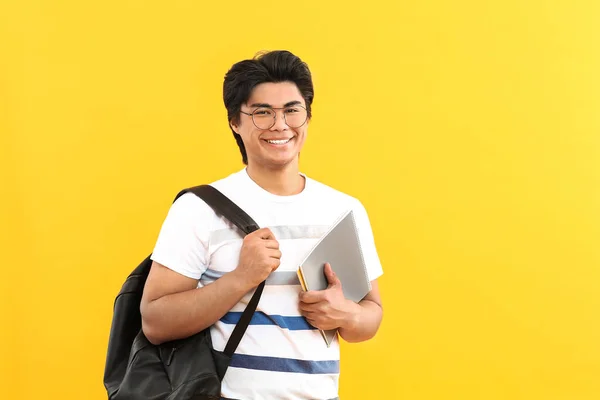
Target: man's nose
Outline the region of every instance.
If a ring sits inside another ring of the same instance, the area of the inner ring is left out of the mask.
[[[289,128],[285,120],[284,114],[284,110],[277,110],[275,113],[275,122],[273,126],[272,125],[271,130],[277,131],[281,131],[289,129]]]

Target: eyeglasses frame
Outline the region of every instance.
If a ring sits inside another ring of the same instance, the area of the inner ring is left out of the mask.
[[[277,118],[277,114],[276,110],[284,110],[288,108],[295,107],[299,107],[303,108],[306,112],[306,117],[302,124],[296,126],[292,126],[288,124],[284,112],[283,116],[284,122],[291,128],[296,129],[301,127],[307,122],[308,118],[308,112],[306,108],[300,104],[290,106],[277,108],[273,107],[258,107],[250,113],[245,112],[240,109],[240,113],[250,116],[256,128],[261,129],[270,129],[276,124]],[[274,111],[274,116],[272,124],[267,128],[262,128],[257,125],[254,119],[254,114],[257,110],[262,109],[266,109],[270,109]]]

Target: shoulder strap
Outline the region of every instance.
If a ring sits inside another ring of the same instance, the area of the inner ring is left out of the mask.
[[[177,196],[175,200],[176,200],[182,195],[188,192],[191,192],[206,202],[216,213],[221,215],[233,223],[246,234],[248,234],[259,229],[259,228],[255,221],[244,211],[232,201],[217,189],[210,185],[201,185],[182,190]]]
[[[201,185],[182,190],[176,197],[175,200],[185,193],[190,192],[194,194],[203,200],[218,214],[222,216],[237,226],[245,235],[259,229],[255,221],[244,211],[237,205],[213,186],[207,185]],[[256,309],[264,288],[265,283],[264,281],[259,284],[230,337],[224,350],[225,354],[231,357],[235,351],[245,332]]]

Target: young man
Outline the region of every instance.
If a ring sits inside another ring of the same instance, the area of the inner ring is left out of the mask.
[[[192,194],[185,194],[172,205],[163,224],[152,256],[153,264],[146,285],[141,306],[143,331],[154,344],[191,335],[210,326],[213,346],[222,351],[255,288],[266,278],[266,285],[256,312],[234,356],[222,383],[222,397],[231,399],[333,399],[338,397],[339,360],[339,344],[336,340],[328,349],[318,329],[339,328],[340,337],[349,342],[367,341],[376,334],[382,318],[382,310],[377,281],[382,271],[367,213],[358,200],[307,177],[299,171],[299,154],[306,139],[314,94],[311,74],[306,64],[288,51],[275,51],[235,64],[225,76],[224,99],[230,125],[241,152],[245,168],[212,184],[248,213],[263,228],[244,237],[227,221],[217,216],[208,205]],[[350,209],[354,211],[372,291],[358,304],[344,298],[340,282],[327,264],[325,272],[330,284],[327,290],[302,293],[296,273],[299,264],[318,240],[342,213]]]

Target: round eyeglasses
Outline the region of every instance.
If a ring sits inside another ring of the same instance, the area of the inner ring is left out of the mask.
[[[283,110],[283,117],[286,124],[291,128],[298,128],[305,124],[307,120],[307,111],[302,105],[294,105],[282,108],[260,107],[249,113],[243,111],[239,111],[246,115],[251,116],[254,124],[259,129],[269,129],[275,125],[276,119],[276,110]]]

